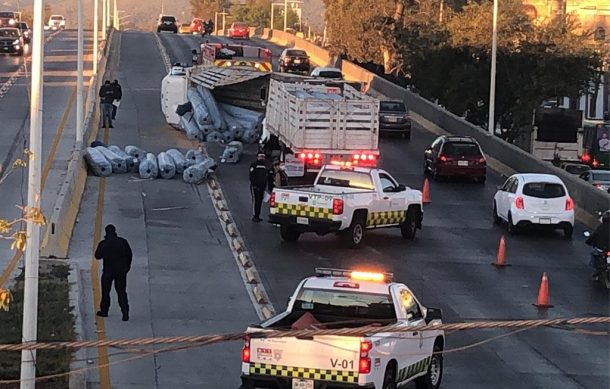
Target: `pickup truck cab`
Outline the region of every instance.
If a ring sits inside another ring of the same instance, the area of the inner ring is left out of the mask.
[[[305,232],[314,232],[321,235],[335,232],[339,234],[350,247],[356,247],[362,242],[365,230],[370,229],[394,227],[400,228],[403,239],[414,240],[417,229],[421,228],[423,219],[422,196],[421,191],[408,188],[398,182],[386,171],[376,168],[354,167],[343,165],[324,165],[318,174],[313,186],[282,187],[274,188],[269,200],[270,208],[269,222],[280,227],[280,233],[283,241],[294,242]]]
[[[437,330],[410,332],[404,328],[426,324],[431,325],[441,324],[442,316],[440,309],[424,307],[405,284],[392,282],[392,274],[317,268],[315,276],[303,280],[289,300],[286,311],[275,316],[257,326],[247,328],[248,337],[242,350],[242,389],[265,388],[294,389],[325,389],[348,388],[393,389],[414,380],[416,389],[439,389],[442,379],[445,336],[443,331]],[[381,332],[373,330],[365,336],[315,335],[309,338],[283,337],[264,338],[264,334],[270,330],[343,329],[374,325],[383,326],[394,325],[397,330]]]

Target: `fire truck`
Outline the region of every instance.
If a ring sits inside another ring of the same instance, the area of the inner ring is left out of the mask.
[[[201,43],[197,65],[213,65],[219,67],[233,68],[237,67],[246,68],[253,68],[262,72],[272,72],[272,53],[269,49],[253,46],[231,44],[211,43]]]

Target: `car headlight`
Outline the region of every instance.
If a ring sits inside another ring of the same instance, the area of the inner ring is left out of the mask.
[[[16,22],[16,20],[14,19],[10,19],[9,22],[10,25],[14,25]]]
[[[65,25],[65,20],[62,20],[60,23],[60,25],[63,25],[61,26]]]
[[[17,40],[13,41],[13,45],[19,45],[20,44],[20,40],[19,39],[15,39]]]

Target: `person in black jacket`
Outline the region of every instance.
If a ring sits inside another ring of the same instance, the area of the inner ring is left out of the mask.
[[[112,120],[112,104],[114,100],[114,92],[111,83],[107,79],[100,89],[99,94],[101,107],[100,124],[100,128],[103,128],[106,124],[106,120],[108,120],[108,127],[113,129]]]
[[[265,161],[265,152],[257,152],[257,160],[250,165],[249,173],[249,177],[251,188],[251,193],[253,198],[254,210],[254,214],[252,220],[254,222],[259,222],[263,220],[260,217],[260,213],[264,196],[265,190],[268,184],[269,169]]]
[[[610,211],[605,211],[602,216],[602,222],[596,229],[592,235],[586,240],[586,244],[598,249],[605,253],[610,252]],[[601,259],[605,260],[605,254],[602,258],[595,249],[591,254],[591,258],[590,265],[596,270],[592,277],[595,278],[598,276],[601,265],[605,265],[605,262],[602,264],[595,263]]]
[[[115,79],[111,84],[113,92],[113,99],[114,97],[112,108],[112,119],[115,120],[118,107],[122,98],[122,89],[118,81],[118,80]]]
[[[110,304],[110,291],[113,281],[118,298],[118,302],[122,312],[122,321],[129,321],[129,307],[126,289],[127,283],[127,274],[130,270],[132,262],[132,251],[126,239],[122,238],[117,235],[115,226],[110,224],[105,227],[105,238],[98,245],[95,254],[95,259],[103,259],[103,270],[101,278],[101,296],[100,309],[97,313],[98,316],[107,317]]]

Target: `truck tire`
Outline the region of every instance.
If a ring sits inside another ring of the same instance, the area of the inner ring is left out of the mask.
[[[382,389],[395,389],[397,388],[396,379],[395,367],[393,363],[391,361],[386,368],[383,381]]]
[[[415,379],[415,383],[416,389],[439,389],[442,380],[443,366],[443,361],[442,348],[439,344],[435,344],[433,349],[435,353],[432,355],[432,359],[428,367],[427,375]]]
[[[280,234],[283,241],[288,242],[296,242],[299,238],[301,234],[301,233],[292,228],[288,226],[282,225],[280,228]]]
[[[401,233],[403,239],[408,240],[414,240],[416,236],[417,228],[417,223],[418,211],[414,209],[408,209],[406,220],[400,225]]]
[[[350,248],[357,248],[361,243],[364,237],[366,227],[362,217],[355,215],[349,228],[341,232],[341,235],[346,245]]]

